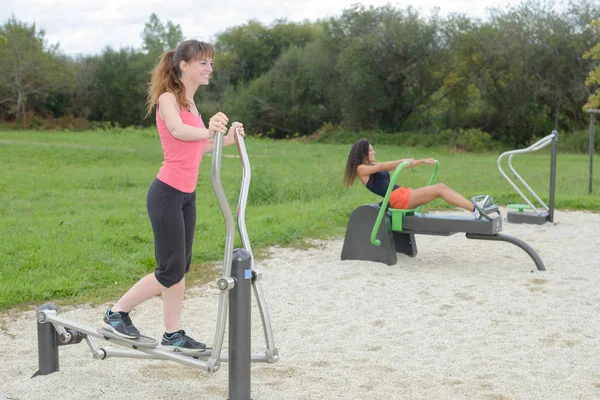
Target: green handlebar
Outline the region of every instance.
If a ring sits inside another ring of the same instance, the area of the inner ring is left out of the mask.
[[[390,196],[394,188],[394,185],[400,173],[400,171],[410,164],[410,162],[404,161],[397,166],[393,174],[385,196],[383,201],[375,223],[372,230],[371,235],[371,243],[375,246],[379,247],[381,243],[379,239],[377,239],[377,233],[381,224],[383,220],[383,217],[386,211]],[[434,170],[430,178],[427,186],[431,186],[435,179],[437,175],[439,168],[439,161],[435,159],[434,164]],[[415,211],[415,212],[419,213],[424,205],[420,205]]]

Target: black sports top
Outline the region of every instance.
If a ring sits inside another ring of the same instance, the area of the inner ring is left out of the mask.
[[[375,173],[371,175],[366,185],[367,189],[376,194],[384,198],[387,192],[390,183],[390,175],[387,170],[383,170]],[[400,186],[394,185],[394,190]]]

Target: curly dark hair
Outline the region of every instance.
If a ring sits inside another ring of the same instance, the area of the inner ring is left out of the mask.
[[[354,182],[357,176],[357,167],[368,162],[369,148],[370,144],[367,139],[360,139],[352,145],[351,149],[349,153],[346,168],[345,170],[344,183],[345,186],[350,187]]]

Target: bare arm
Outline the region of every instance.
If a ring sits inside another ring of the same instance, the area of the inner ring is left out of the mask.
[[[212,139],[217,131],[226,132],[227,117],[222,113],[215,114],[210,120],[208,129],[194,127],[183,123],[180,116],[180,107],[176,100],[175,96],[171,93],[165,92],[158,99],[160,106],[158,110],[160,116],[164,121],[170,133],[176,138],[181,140],[188,141],[208,139]]]
[[[385,170],[389,171],[393,171],[403,162],[409,162],[409,165],[405,166],[404,169],[412,168],[425,163],[428,164],[434,164],[434,158],[428,158],[426,159],[417,160],[411,159],[402,159],[393,161],[389,161],[381,163],[371,165],[367,165],[363,164],[358,166],[357,170],[357,174],[361,181],[366,182],[369,176],[377,172]]]

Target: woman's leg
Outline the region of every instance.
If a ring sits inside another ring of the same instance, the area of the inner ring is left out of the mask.
[[[182,208],[184,207],[186,197],[191,195],[183,193],[155,179],[148,194],[147,201],[148,213],[154,234],[155,252],[157,267],[153,275],[157,283],[162,286],[163,312],[163,318],[166,332],[174,332],[180,330],[180,319],[185,286],[184,275],[186,267],[186,241],[185,218]]]
[[[181,241],[184,243],[180,256],[182,265],[183,273],[187,273],[190,268],[193,242],[196,224],[196,197],[195,192],[190,194],[185,194],[180,214],[182,220],[184,237]],[[181,317],[185,288],[185,276],[180,281],[162,292],[165,332],[170,333],[175,332],[181,329]]]
[[[151,273],[139,280],[111,309],[112,312],[130,312],[134,307],[151,298],[157,295],[163,291],[166,288],[158,282],[154,273]]]
[[[181,329],[181,314],[185,288],[185,278],[184,278],[176,284],[166,289],[162,292],[165,332],[172,333]]]
[[[443,183],[433,185],[416,189],[413,189],[410,195],[408,205],[411,209],[430,202],[437,198],[441,198],[449,204],[459,207],[471,212],[474,210],[474,206],[471,201],[470,201],[460,194],[451,189]]]

